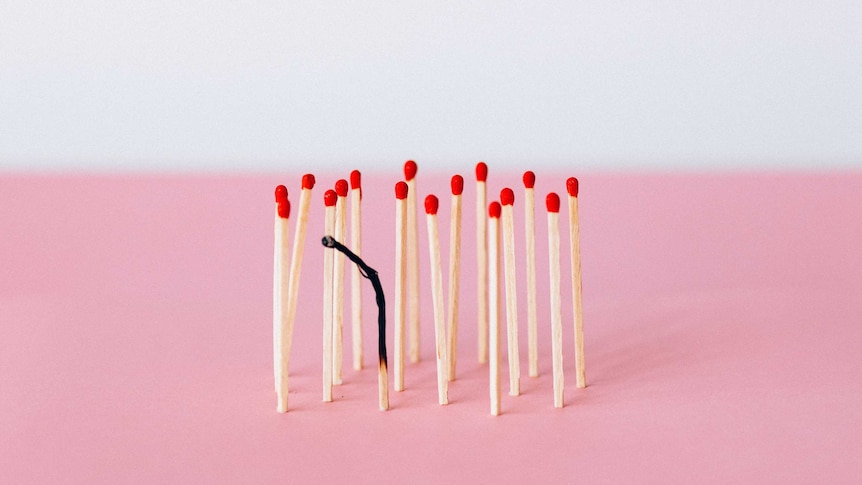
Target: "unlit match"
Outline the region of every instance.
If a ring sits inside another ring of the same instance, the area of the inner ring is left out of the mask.
[[[488,172],[488,166],[483,162],[479,162],[476,166],[476,238],[477,300],[478,360],[480,364],[486,363],[488,358],[488,251],[486,203],[487,193],[486,183]]]
[[[563,368],[562,335],[561,291],[560,286],[561,281],[560,268],[560,238],[559,221],[560,199],[558,195],[552,192],[547,195],[546,200],[548,231],[548,248],[549,262],[551,331],[552,337],[553,385],[554,395],[554,407],[559,408],[564,407],[564,379]]]
[[[447,326],[448,336],[448,357],[449,361],[448,370],[448,379],[453,381],[456,377],[456,364],[458,339],[459,297],[460,269],[461,223],[463,180],[462,175],[454,175],[450,181],[452,196],[451,202],[450,223],[449,258],[449,285]]]
[[[520,393],[520,373],[518,331],[517,302],[515,258],[514,227],[513,207],[514,194],[511,188],[504,188],[501,192],[501,196],[503,232],[504,264],[506,299],[507,334],[510,387],[509,394],[517,397]]]
[[[581,388],[586,387],[585,370],[583,323],[582,302],[582,289],[579,232],[578,199],[579,184],[577,178],[571,176],[566,182],[568,197],[571,259],[571,278],[572,282],[575,350],[576,366],[576,387]]]
[[[362,317],[362,305],[361,276],[358,266],[354,265],[351,270],[351,325],[353,366],[354,370],[361,370],[363,366]],[[362,197],[361,184],[361,173],[357,170],[353,170],[350,175],[351,195],[350,203],[351,249],[356,256],[361,256],[361,201]]]
[[[333,290],[334,306],[333,314],[334,318],[333,329],[334,333],[333,356],[333,384],[338,385],[342,384],[343,360],[344,297],[344,286],[345,256],[340,253],[335,255],[335,261]],[[343,179],[339,179],[334,186],[337,197],[335,209],[336,224],[334,234],[337,241],[345,240],[346,228],[348,182]]]
[[[434,316],[438,387],[438,396],[439,404],[443,405],[448,404],[448,374],[447,341],[446,337],[442,271],[440,258],[439,235],[437,216],[439,201],[434,195],[428,195],[425,200],[425,206],[430,257],[433,310]]]
[[[533,377],[538,377],[538,346],[536,272],[535,261],[535,199],[534,195],[535,175],[532,171],[528,171],[523,174],[523,181],[525,189],[525,233],[526,255],[527,287],[528,344],[528,376]]]
[[[334,322],[333,311],[333,282],[334,260],[335,255],[333,251],[324,251],[323,278],[324,282],[323,337],[323,401],[332,402],[333,368],[333,326]],[[324,233],[332,234],[336,225],[335,207],[337,202],[337,193],[333,190],[327,190],[324,195],[325,211],[325,222]]]
[[[274,341],[276,345],[275,352],[277,407],[278,412],[287,412],[288,372],[287,365],[288,357],[286,345],[288,325],[288,298],[289,272],[285,270],[289,259],[289,228],[290,206],[285,185],[279,185],[275,190],[276,206],[275,231],[275,245],[276,249],[275,262],[275,272]]]
[[[420,337],[419,304],[420,300],[419,287],[419,268],[417,215],[416,200],[417,196],[416,185],[416,176],[418,168],[414,161],[408,160],[404,165],[404,176],[408,187],[407,206],[407,254],[408,262],[407,271],[408,293],[408,316],[410,361],[415,363],[420,361]]]
[[[488,211],[488,301],[490,362],[489,367],[490,413],[495,416],[501,413],[500,348],[499,279],[499,265],[500,233],[499,224],[501,213],[501,205],[497,202],[491,202]]]
[[[405,333],[406,299],[405,295],[407,250],[406,249],[406,235],[405,230],[407,210],[406,205],[407,194],[409,189],[406,183],[402,181],[395,185],[396,204],[395,257],[395,289],[394,326],[395,354],[394,379],[395,391],[404,391]]]

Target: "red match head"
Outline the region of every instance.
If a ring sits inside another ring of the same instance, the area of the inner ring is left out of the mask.
[[[290,203],[286,198],[280,201],[277,205],[279,217],[286,219],[290,217]]]
[[[305,174],[302,178],[302,188],[310,190],[314,188],[315,182],[315,178],[313,174]]]
[[[404,170],[405,180],[408,181],[412,180],[416,175],[418,168],[416,163],[412,160],[408,160],[404,165]]]
[[[338,197],[346,197],[348,193],[348,182],[344,179],[339,179],[335,184],[335,191]]]
[[[457,174],[451,177],[451,190],[453,195],[461,195],[463,191],[464,180],[462,176]]]
[[[287,200],[288,194],[287,188],[283,185],[278,185],[275,190],[275,202],[279,202],[283,200]]]
[[[350,174],[350,184],[352,189],[361,189],[361,173],[357,170],[353,170]]]
[[[485,182],[487,178],[488,169],[487,165],[483,162],[479,162],[476,166],[476,175],[477,181]]]
[[[503,188],[500,195],[500,201],[503,206],[509,205],[513,205],[514,201],[514,193],[511,188]]]
[[[552,192],[547,195],[546,199],[546,203],[547,211],[553,213],[558,213],[560,208],[560,198],[556,193]]]
[[[324,194],[324,202],[326,207],[331,207],[336,205],[337,199],[337,195],[335,191],[329,188]]]
[[[569,195],[573,197],[578,197],[579,185],[578,179],[574,177],[570,177],[566,182],[566,188]]]
[[[408,187],[405,181],[400,181],[395,184],[395,194],[397,199],[402,200],[407,198]]]
[[[495,201],[489,205],[489,215],[491,218],[495,218],[499,219],[501,215],[501,206],[499,202]]]
[[[432,194],[426,197],[425,202],[425,210],[427,214],[432,215],[436,215],[438,210],[439,202],[436,196]]]
[[[531,189],[534,188],[535,182],[535,176],[534,172],[530,171],[526,171],[523,175],[523,181],[525,188]]]

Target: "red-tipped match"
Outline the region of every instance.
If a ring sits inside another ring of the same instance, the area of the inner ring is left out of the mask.
[[[278,203],[277,208],[278,206],[278,214],[280,218],[288,219],[290,215],[290,210],[291,208],[290,203],[286,198]]]
[[[404,170],[405,180],[408,181],[412,180],[416,175],[418,169],[416,163],[412,160],[408,160],[404,165]]]
[[[283,200],[287,200],[288,194],[287,188],[283,185],[278,185],[275,190],[275,202],[279,202]]]
[[[503,206],[509,205],[513,205],[514,201],[514,193],[511,188],[503,188],[500,195],[500,201]]]
[[[425,200],[425,210],[427,214],[432,215],[436,215],[438,210],[439,202],[436,196],[432,195],[427,196]]]
[[[353,170],[350,174],[350,183],[351,189],[361,189],[361,173],[357,170]]]
[[[546,199],[546,203],[547,211],[553,213],[558,213],[560,208],[560,198],[556,193],[552,192],[547,195]]]
[[[408,186],[405,181],[400,181],[395,184],[395,194],[397,199],[402,200],[407,198],[408,190]]]
[[[336,205],[337,199],[337,195],[335,191],[329,188],[324,194],[324,202],[326,207],[331,207]]]
[[[578,197],[579,185],[578,179],[574,177],[570,177],[566,182],[566,188],[569,195],[573,197]]]
[[[523,181],[525,188],[531,189],[534,188],[535,182],[535,176],[534,172],[530,171],[526,171],[523,175]]]
[[[463,191],[464,180],[461,175],[454,175],[451,179],[451,190],[453,195],[461,195]]]
[[[485,182],[487,180],[488,166],[483,162],[479,162],[476,166],[476,175],[477,181],[481,182]]]
[[[489,205],[489,215],[491,218],[495,218],[499,219],[501,215],[501,206],[499,202],[495,201]]]
[[[305,174],[302,178],[302,188],[305,189],[312,190],[316,182],[315,178],[313,174]]]
[[[343,179],[339,179],[335,184],[335,188],[336,194],[340,197],[346,197],[348,193],[348,182]]]

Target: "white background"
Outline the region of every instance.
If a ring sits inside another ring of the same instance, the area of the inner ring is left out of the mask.
[[[0,0],[0,170],[200,170],[261,171],[293,166],[399,166],[408,157],[440,167],[464,167],[482,159],[499,164],[575,165],[598,169],[862,168],[862,5],[859,1],[613,1],[537,2],[515,1],[349,2],[277,1],[268,2],[80,0],[75,2]]]

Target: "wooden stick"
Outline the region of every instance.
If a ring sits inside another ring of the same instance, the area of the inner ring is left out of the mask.
[[[406,202],[408,187],[404,181],[395,184],[396,204],[395,279],[394,325],[395,341],[395,369],[394,374],[395,390],[399,392],[404,390],[404,353],[405,347],[404,343],[405,325],[405,291],[406,242],[405,226],[406,212]]]
[[[478,338],[478,362],[482,364],[488,362],[488,250],[486,201],[486,193],[487,165],[483,162],[479,162],[476,166],[476,236],[477,258],[477,316]]]
[[[361,276],[358,267],[354,265],[351,270],[352,347],[353,365],[354,370],[361,370],[363,366],[362,314],[362,305]],[[350,218],[351,224],[351,249],[356,255],[361,256],[361,175],[358,170],[353,170],[350,175],[351,191],[351,214]]]
[[[448,337],[448,380],[456,380],[456,369],[459,299],[460,263],[462,195],[463,189],[463,177],[455,174],[450,181],[452,192],[450,222],[449,285],[448,303],[449,302],[447,323]]]
[[[339,252],[335,257],[333,293],[334,297],[334,319],[333,328],[334,332],[333,377],[333,384],[342,385],[343,359],[344,297],[345,256]],[[335,185],[337,200],[335,208],[336,223],[334,236],[337,241],[345,240],[346,231],[348,182],[343,179],[339,179]]]
[[[324,273],[323,278],[324,282],[323,337],[323,402],[332,402],[333,366],[333,290],[334,250],[324,250]],[[337,202],[337,195],[334,190],[327,190],[324,195],[325,207],[325,227],[324,232],[328,235],[333,233],[336,225],[335,206]]]
[[[430,257],[432,293],[432,297],[434,308],[435,334],[438,384],[438,399],[440,405],[448,404],[448,376],[447,341],[446,336],[442,272],[440,257],[439,234],[437,219],[437,213],[439,202],[435,195],[428,195],[425,201],[425,205]]]
[[[513,208],[514,194],[511,188],[504,188],[501,192],[504,258],[504,266],[505,280],[508,354],[510,385],[509,395],[514,396],[520,395],[520,373],[518,331],[516,282]]]
[[[500,352],[499,277],[499,261],[500,239],[499,221],[501,213],[501,205],[497,202],[492,202],[489,208],[488,231],[488,277],[489,289],[488,312],[490,328],[489,340],[490,348],[490,380],[490,411],[492,415],[499,415],[501,411]]]
[[[528,376],[533,377],[538,377],[538,348],[536,280],[535,255],[535,199],[534,195],[535,175],[532,171],[526,171],[523,176],[523,181],[525,188],[525,229],[527,285],[528,333],[528,355],[529,365]]]
[[[277,408],[278,412],[287,412],[288,398],[288,357],[286,345],[286,335],[288,328],[288,276],[284,269],[284,265],[289,259],[289,225],[290,205],[285,192],[284,199],[279,201],[277,210],[279,216],[278,229],[280,233],[278,237],[280,250],[279,258],[279,280],[278,284],[279,300],[278,305],[279,325],[277,338],[278,344],[278,376],[279,380],[277,386],[278,401]]]
[[[567,191],[569,195],[568,200],[571,256],[571,273],[573,298],[576,370],[576,387],[581,388],[586,388],[585,369],[583,323],[582,304],[582,288],[579,235],[578,196],[579,184],[577,178],[571,176],[566,183]]]
[[[564,381],[563,368],[561,294],[560,283],[561,279],[560,262],[560,240],[559,219],[560,199],[558,195],[552,192],[547,195],[546,199],[548,230],[548,245],[550,280],[550,304],[552,339],[553,371],[554,406],[558,408],[564,407]]]
[[[420,361],[420,340],[419,307],[420,298],[419,289],[419,270],[418,233],[416,200],[417,196],[416,183],[417,164],[409,159],[404,166],[405,179],[408,186],[407,209],[407,260],[408,304],[409,350],[411,362],[416,363]]]
[[[275,389],[277,394],[282,395],[282,381],[284,377],[282,373],[282,334],[286,330],[287,316],[288,276],[289,272],[285,270],[285,266],[289,261],[289,222],[290,204],[287,197],[287,188],[283,185],[278,185],[275,190],[274,251],[274,276],[273,287],[274,291],[273,312],[273,328]]]
[[[287,360],[284,366],[284,374],[288,373],[288,366],[292,345],[292,338],[298,300],[298,295],[306,232],[313,188],[316,180],[312,174],[305,174],[302,178],[302,189],[300,195],[299,214],[294,234],[293,250],[290,262],[288,293],[288,325],[287,330],[282,336],[282,347]],[[284,395],[288,396],[287,379],[285,385]]]

